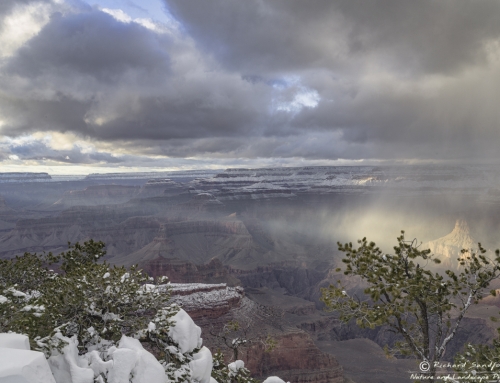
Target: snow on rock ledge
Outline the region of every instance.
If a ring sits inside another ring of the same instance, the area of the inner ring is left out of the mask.
[[[171,302],[176,303],[185,309],[193,319],[204,318],[218,318],[227,313],[230,309],[239,305],[244,295],[244,290],[240,287],[228,287],[225,283],[221,284],[209,284],[193,283],[187,284],[171,283],[172,291]]]

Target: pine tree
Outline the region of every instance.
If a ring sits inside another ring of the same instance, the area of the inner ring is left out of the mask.
[[[258,383],[258,381],[250,376],[250,371],[246,368],[241,360],[236,361],[227,365],[224,362],[224,353],[218,352],[214,354],[212,374],[211,376],[219,383]]]
[[[500,255],[497,249],[494,261],[485,256],[486,250],[479,245],[477,251],[463,250],[459,259],[460,269],[458,273],[447,269],[444,273],[431,270],[430,264],[441,262],[426,250],[419,250],[415,241],[406,242],[403,232],[397,239],[398,245],[394,247],[394,254],[385,254],[373,242],[369,242],[364,238],[358,241],[359,247],[355,249],[351,243],[339,244],[339,250],[344,253],[345,275],[359,277],[367,286],[362,297],[348,293],[346,288],[339,282],[322,290],[322,300],[329,310],[337,312],[340,319],[345,322],[355,320],[357,325],[364,328],[374,328],[380,326],[388,326],[389,330],[399,335],[399,340],[391,347],[386,346],[386,352],[392,355],[418,358],[421,362],[421,369],[427,377],[426,381],[434,381],[436,374],[435,362],[441,361],[447,346],[459,329],[460,324],[469,307],[484,296],[491,281],[500,275]]]
[[[106,350],[117,345],[123,335],[134,337],[146,342],[164,368],[169,381],[178,383],[191,381],[189,363],[197,349],[183,354],[173,339],[169,335],[169,330],[173,323],[171,318],[178,312],[179,307],[169,303],[170,293],[166,277],[150,278],[135,266],[129,268],[112,266],[101,260],[105,253],[105,243],[91,240],[82,244],[70,245],[68,251],[56,256],[50,253],[40,255],[27,253],[10,260],[0,260],[0,332],[13,332],[28,335],[32,349],[43,351],[48,357],[65,346],[64,338],[76,338],[80,355],[96,349],[104,359]],[[99,381],[107,381],[103,375]]]

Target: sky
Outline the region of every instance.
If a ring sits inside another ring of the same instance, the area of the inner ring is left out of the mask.
[[[84,174],[93,172],[242,167],[418,163],[461,163],[498,162],[500,155],[500,107],[500,2],[496,0],[373,0],[360,2],[349,0],[30,0],[1,0],[0,5],[0,171],[45,171],[55,174]]]

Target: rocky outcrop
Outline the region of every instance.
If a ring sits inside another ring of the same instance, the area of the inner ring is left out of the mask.
[[[317,348],[309,335],[295,327],[286,325],[279,314],[279,310],[259,304],[245,297],[241,288],[231,288],[221,284],[217,285],[192,284],[186,285],[172,284],[173,289],[172,296],[174,301],[182,306],[195,320],[198,325],[202,328],[204,336],[204,344],[213,349],[217,349],[220,345],[214,335],[222,326],[230,321],[237,321],[243,325],[249,324],[248,339],[253,339],[257,336],[271,335],[276,343],[276,347],[270,352],[266,351],[264,344],[260,342],[253,342],[251,346],[242,349],[239,355],[255,377],[262,379],[271,375],[276,375],[292,383],[344,383],[343,370],[333,356],[322,352]]]
[[[445,236],[427,243],[423,248],[427,248],[431,250],[431,252],[439,257],[442,265],[446,267],[457,267],[458,263],[457,259],[461,257],[461,249],[472,249],[477,246],[477,242],[471,235],[469,227],[467,223],[464,219],[458,219],[452,232]]]
[[[171,301],[178,304],[195,320],[199,318],[209,319],[214,318],[219,318],[227,314],[233,309],[239,306],[244,295],[244,290],[240,287],[229,287],[225,284],[202,284],[198,283],[186,284],[176,284],[174,283],[169,285],[172,287],[171,294],[172,298]]]

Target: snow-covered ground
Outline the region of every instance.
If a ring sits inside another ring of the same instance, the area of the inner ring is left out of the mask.
[[[105,351],[97,348],[82,355],[78,353],[78,342],[75,337],[71,338],[59,334],[55,335],[66,344],[61,351],[54,350],[47,360],[42,352],[31,351],[28,338],[24,335],[11,333],[0,333],[0,383],[154,383],[171,383],[165,372],[165,367],[149,352],[143,347],[139,340],[123,335],[117,346],[108,347]],[[182,308],[172,319],[174,324],[169,331],[169,336],[177,344],[179,352],[183,354],[198,350],[194,355],[188,366],[190,377],[189,381],[193,383],[218,383],[211,375],[213,360],[211,351],[202,345],[201,330]],[[230,374],[237,374],[239,369],[245,368],[243,361],[238,360],[228,365]],[[266,380],[267,383],[285,383],[280,378],[271,377]],[[155,326],[152,322],[147,330],[155,330]],[[185,372],[179,370],[179,375]]]
[[[27,336],[18,334],[8,333],[0,333],[0,383],[55,383],[53,375],[43,353],[30,350],[29,340]]]
[[[104,352],[96,349],[82,355],[78,353],[78,341],[74,338],[67,338],[58,333],[57,337],[67,343],[59,353],[56,349],[47,360],[42,352],[31,351],[27,337],[23,335],[3,332],[0,336],[0,383],[85,383],[104,382],[104,376],[108,383],[167,383],[165,369],[152,354],[145,350],[139,340],[123,335],[117,346],[111,346]],[[169,335],[178,346],[181,353],[188,353],[198,349],[189,365],[193,382],[204,383],[211,383],[212,355],[209,349],[202,347],[201,329],[197,326],[185,311],[181,309],[172,319],[175,324],[169,329]],[[150,329],[155,329],[154,324],[150,324]]]

